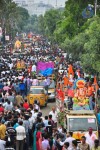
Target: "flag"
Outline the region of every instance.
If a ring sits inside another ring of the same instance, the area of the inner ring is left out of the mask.
[[[69,65],[68,72],[68,76],[71,74],[74,76],[73,66],[71,65]]]
[[[99,87],[97,81],[97,79],[95,75],[94,77],[94,84],[96,87],[96,91]]]
[[[64,97],[64,92],[60,89],[58,90],[57,91],[57,98],[63,101],[64,101],[65,95]]]
[[[53,73],[53,69],[51,68],[49,68],[40,72],[43,76],[48,76],[52,74]]]

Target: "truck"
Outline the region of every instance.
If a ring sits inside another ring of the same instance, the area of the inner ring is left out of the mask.
[[[88,110],[82,110],[76,111],[72,110],[70,111],[66,111],[66,128],[68,132],[73,132],[73,138],[75,138],[78,142],[80,141],[82,136],[83,136],[87,133],[89,128],[91,127],[93,130],[93,131],[96,135],[98,138],[98,124],[96,116],[94,111]]]
[[[69,98],[67,96],[67,100],[65,95],[65,98],[63,102],[59,99],[56,99],[56,104],[58,111],[60,111],[60,107],[63,107],[65,115],[64,124],[64,126],[67,130],[67,132],[73,132],[73,138],[74,138],[78,141],[80,141],[82,136],[86,134],[88,131],[88,130],[90,126],[93,130],[93,131],[96,135],[98,138],[98,123],[95,112],[94,110],[90,110],[89,107],[89,99],[86,95],[85,92],[86,94],[85,81],[82,79],[81,79],[76,82],[76,89],[74,89],[74,97],[72,98],[73,104],[71,109],[70,110],[68,106],[69,102]],[[67,105],[64,105],[65,104]]]

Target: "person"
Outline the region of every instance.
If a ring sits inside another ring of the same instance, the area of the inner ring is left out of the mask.
[[[52,115],[52,120],[53,120],[56,127],[57,127],[57,112],[55,107],[52,107],[52,111],[50,111],[49,115]]]
[[[95,105],[95,102],[94,104],[93,99],[94,87],[93,87],[91,82],[89,82],[87,93],[87,95],[89,98],[89,104],[90,110],[93,110]]]
[[[10,101],[8,101],[6,106],[5,109],[7,111],[12,111],[13,107],[13,106]]]
[[[25,127],[26,139],[26,146],[28,150],[29,147],[29,135],[30,123],[28,119],[29,119],[29,117],[26,113],[26,115],[24,115],[23,126]]]
[[[50,80],[49,77],[46,77],[43,82],[45,89],[48,95],[48,88],[50,84]]]
[[[13,126],[13,122],[8,122],[6,130],[6,134],[8,138],[9,136],[10,141],[10,145],[14,147],[16,135],[16,131]]]
[[[3,112],[4,112],[4,109],[1,102],[0,105],[0,113]]]
[[[41,126],[37,126],[37,127],[34,132],[34,137],[33,140],[34,138],[33,143],[33,150],[42,150],[42,137]]]
[[[48,135],[52,137],[53,129],[51,122],[52,121],[48,121],[48,126],[46,126],[46,130]]]
[[[97,113],[97,118],[98,124],[98,128],[100,131],[100,108]],[[99,135],[100,137],[100,133],[99,131]]]
[[[17,105],[21,106],[20,105],[20,103],[24,102],[23,101],[23,97],[19,94],[21,93],[18,92],[15,98]]]
[[[48,116],[45,116],[45,120],[43,121],[45,125],[46,128],[48,125]]]
[[[34,78],[32,82],[32,86],[38,86],[38,80],[35,75]]]
[[[32,71],[33,75],[35,71],[36,74],[36,65],[34,63],[32,66]]]
[[[25,83],[21,80],[21,81],[19,85],[20,92],[22,97],[24,98],[24,97],[26,93],[25,94],[26,88]]]
[[[63,146],[62,150],[68,150],[69,148],[69,143],[67,142],[65,142]]]
[[[32,112],[29,112],[29,116],[30,115],[28,120],[29,122],[29,139],[30,147],[32,144],[33,138],[32,131],[33,125],[35,121],[34,117],[32,116]]]
[[[5,139],[6,131],[6,127],[4,123],[6,122],[3,120],[1,120],[0,123],[0,139],[4,140]]]
[[[29,105],[27,101],[27,99],[25,99],[25,101],[23,105],[23,106],[26,110],[29,109]]]
[[[0,139],[0,150],[5,150],[6,142],[5,140]]]
[[[24,143],[26,138],[26,134],[25,129],[23,126],[23,122],[21,121],[20,120],[19,125],[16,129],[16,150],[23,150]]]
[[[90,150],[94,145],[94,140],[98,138],[97,137],[95,133],[93,133],[93,129],[90,127],[88,130],[89,132],[85,134],[86,139],[86,143],[88,143],[90,147]]]
[[[86,143],[86,138],[87,137],[83,136],[81,138],[81,143],[79,143],[78,147],[80,148],[78,149],[85,150],[90,150],[90,148],[89,144]]]
[[[47,134],[44,134],[42,144],[42,149],[45,150],[50,149],[50,147]]]
[[[69,149],[70,149],[74,148],[72,146],[72,141],[75,140],[72,136],[73,136],[73,133],[71,132],[70,131],[67,135],[67,137],[65,141],[63,142],[60,141],[60,139],[58,139],[59,144],[62,146],[64,145],[64,143],[68,142],[69,144]]]
[[[80,150],[78,147],[78,145],[77,140],[73,140],[72,143],[72,150]]]
[[[93,146],[92,150],[100,150],[99,141],[97,138],[94,142],[94,148]]]
[[[12,94],[12,92],[9,92],[9,96],[7,96],[7,99],[14,104],[15,100],[15,98]]]

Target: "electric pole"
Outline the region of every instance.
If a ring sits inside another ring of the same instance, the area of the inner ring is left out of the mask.
[[[56,7],[57,9],[58,1],[57,0],[56,1]]]
[[[95,17],[97,14],[97,0],[95,0]]]

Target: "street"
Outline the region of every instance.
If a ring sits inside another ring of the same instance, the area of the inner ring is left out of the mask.
[[[49,102],[47,106],[48,107],[45,107],[41,108],[41,109],[43,116],[43,117],[48,116],[49,112],[51,111],[52,107],[56,106],[56,103],[54,102]]]

